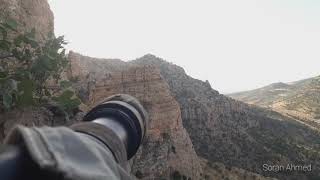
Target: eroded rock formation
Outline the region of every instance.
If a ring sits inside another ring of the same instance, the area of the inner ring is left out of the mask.
[[[52,12],[47,1],[48,0],[0,0],[0,20],[4,21],[8,19],[13,19],[19,23],[18,31],[23,32],[23,31],[28,32],[35,28],[36,30],[36,36],[37,40],[43,40],[47,38],[48,33],[53,32],[54,28],[54,17]]]
[[[149,66],[142,66],[138,67],[127,65],[126,67],[114,68],[114,61],[105,60],[103,63],[110,63],[104,68],[111,68],[103,71],[96,71],[99,76],[88,77],[93,84],[90,88],[87,103],[91,106],[99,102],[108,96],[119,93],[126,93],[134,96],[138,98],[146,108],[150,117],[149,127],[146,140],[142,147],[136,156],[133,161],[133,173],[140,177],[145,179],[160,178],[168,179],[174,172],[178,172],[187,178],[196,179],[200,179],[201,168],[200,163],[194,149],[188,134],[182,125],[181,113],[179,105],[171,94],[167,83],[161,77],[159,69]],[[85,59],[82,61],[78,58],[72,59],[80,56],[72,53],[69,55],[71,63],[75,66],[71,66],[71,72],[75,75],[82,77],[78,84],[87,83],[86,75],[91,73],[77,68],[81,67],[86,70],[90,69],[88,67],[93,65],[100,61],[99,59]],[[116,64],[122,64],[119,60]]]
[[[319,133],[300,123],[274,112],[261,109],[232,99],[220,94],[211,88],[209,84],[193,78],[187,75],[181,67],[174,65],[152,55],[148,55],[131,62],[131,64],[140,65],[151,65],[159,68],[162,76],[168,84],[173,95],[180,105],[183,123],[191,138],[197,154],[213,162],[220,162],[229,167],[233,166],[264,175],[265,176],[277,177],[281,179],[290,179],[294,178],[303,179],[309,179],[320,176],[319,166],[320,138]],[[302,172],[292,172],[288,173],[284,172],[272,173],[263,171],[261,166],[265,163],[278,164],[312,164],[314,170],[308,173]]]

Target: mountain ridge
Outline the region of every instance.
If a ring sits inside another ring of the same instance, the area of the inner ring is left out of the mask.
[[[113,83],[117,84],[117,92],[131,92],[122,88],[127,88],[134,90],[140,86],[132,86],[133,82],[137,83],[142,82],[147,84],[152,82],[134,78],[139,71],[156,72],[158,78],[163,79],[168,84],[169,92],[177,101],[181,109],[182,124],[191,138],[192,143],[197,155],[209,160],[211,162],[220,162],[229,167],[234,167],[239,168],[266,176],[282,179],[289,179],[295,177],[302,179],[306,179],[319,175],[318,170],[308,174],[300,173],[294,173],[290,174],[282,173],[271,173],[263,172],[261,167],[263,163],[269,162],[286,164],[287,163],[312,163],[316,169],[319,165],[317,159],[320,145],[317,139],[319,139],[319,134],[306,126],[296,122],[294,120],[275,112],[257,107],[253,107],[244,103],[232,99],[221,94],[217,91],[211,88],[210,84],[193,78],[187,75],[183,68],[150,54],[125,63],[119,69],[115,71],[111,62],[108,66],[112,71],[101,72],[99,76],[96,76],[91,73],[91,78],[96,80],[91,88],[88,92],[94,92],[97,90],[102,93],[107,89],[108,93],[111,89]],[[84,82],[89,83],[85,78],[79,83],[83,86]],[[107,78],[120,77],[115,81]],[[144,94],[149,92],[146,84]],[[70,57],[81,57],[81,55],[70,55]],[[132,83],[128,84],[126,79],[131,79]],[[85,61],[87,64],[86,58],[79,58],[83,60],[77,62]],[[94,98],[96,95],[91,94],[89,97]],[[286,154],[290,150],[293,155]],[[300,147],[307,149],[303,152]],[[142,69],[136,72],[135,68]],[[129,70],[131,75],[127,76]]]
[[[305,79],[284,84],[278,87],[273,86],[273,84],[260,88],[249,91],[242,92],[230,94],[228,96],[241,101],[251,104],[263,107],[268,108],[281,113],[287,116],[289,116],[318,129],[320,128],[320,108],[318,108],[320,105],[320,83],[319,76],[316,77]]]
[[[146,108],[150,116],[149,130],[145,140],[135,157],[130,161],[131,173],[140,179],[228,179],[271,179],[269,177],[280,179],[320,179],[320,137],[319,133],[302,124],[296,122],[290,118],[273,111],[249,105],[222,95],[211,87],[210,83],[201,81],[187,75],[183,68],[150,54],[129,62],[125,62],[118,59],[91,58],[71,51],[68,56],[70,66],[62,77],[70,80],[78,95],[87,106],[91,107],[107,96],[119,93],[125,93],[130,94],[138,98]],[[2,139],[16,123],[31,126],[35,125],[64,126],[80,121],[86,111],[79,112],[74,118],[67,122],[60,119],[52,112],[44,107],[33,107],[2,114],[0,114],[0,135]],[[26,21],[27,25],[39,27],[41,31],[37,39],[41,40],[42,35],[53,30],[53,15],[46,1],[33,0],[17,1],[0,0],[0,9],[12,9],[14,19]],[[312,164],[313,172],[272,173],[263,171],[261,166],[265,163],[272,164]],[[27,30],[33,27],[23,27]]]

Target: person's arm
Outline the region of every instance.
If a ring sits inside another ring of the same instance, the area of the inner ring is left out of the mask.
[[[99,180],[112,179],[117,180],[124,176],[128,176],[127,172],[123,171],[119,165],[115,160],[110,150],[103,144],[88,135],[75,132],[69,128],[61,127],[53,128],[49,127],[35,128],[37,127],[30,128],[19,126],[12,131],[12,132],[8,137],[5,144],[9,144],[0,155],[0,178],[3,179],[13,180],[30,179],[55,179],[86,180],[92,179]],[[127,173],[124,175],[120,173]]]
[[[109,98],[91,110],[84,118],[84,122],[73,125],[69,128],[65,127],[29,127],[19,126],[13,129],[5,139],[5,144],[12,147],[13,149],[0,153],[0,179],[6,179],[10,180],[17,179],[44,179],[48,180],[53,179],[86,180],[125,179],[123,180],[132,179],[129,173],[127,163],[136,153],[146,133],[148,117],[142,105],[134,98],[128,95],[116,95]]]

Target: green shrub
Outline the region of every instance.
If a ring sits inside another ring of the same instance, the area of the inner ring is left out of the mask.
[[[29,32],[17,32],[18,23],[13,20],[8,20],[5,22],[0,23],[0,111],[7,111],[16,108],[27,106],[37,106],[52,101],[56,102],[60,109],[67,115],[75,108],[77,108],[81,102],[70,88],[70,83],[66,81],[60,82],[59,92],[54,92],[47,87],[48,81],[56,82],[57,85],[60,80],[60,75],[68,65],[64,46],[66,43],[63,36],[58,37],[54,37],[53,33],[48,34],[45,42],[40,42],[35,39],[36,30],[34,29]]]

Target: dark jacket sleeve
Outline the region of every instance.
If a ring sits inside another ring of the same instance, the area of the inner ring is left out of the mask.
[[[108,148],[102,144],[96,141],[93,141],[88,135],[81,135],[81,133],[77,133],[70,129],[65,127],[43,127],[39,128],[35,127],[30,128],[22,126],[19,126],[14,129],[11,132],[6,138],[5,143],[11,145],[22,145],[26,147],[28,154],[30,154],[32,160],[39,165],[40,169],[47,170],[54,173],[61,174],[65,179],[78,180],[124,180],[135,179],[118,164],[116,162],[112,154]]]

